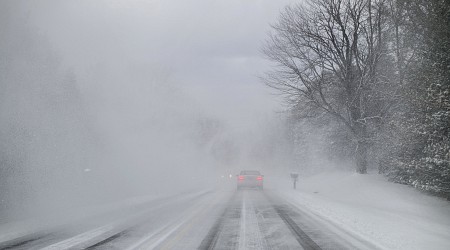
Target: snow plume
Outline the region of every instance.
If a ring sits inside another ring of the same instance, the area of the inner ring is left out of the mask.
[[[210,167],[209,156],[202,156],[192,137],[198,120],[204,116],[198,106],[172,82],[170,70],[152,63],[142,64],[121,57],[119,53],[96,60],[81,61],[74,55],[69,56],[58,51],[51,36],[38,27],[37,19],[29,14],[29,2],[15,1],[6,1],[1,3],[0,77],[1,98],[0,117],[0,216],[3,220],[8,216],[34,216],[60,209],[114,200],[132,196],[152,194],[167,194],[206,185]]]
[[[277,151],[277,125],[268,114],[279,106],[269,95],[256,76],[267,63],[258,56],[258,45],[266,33],[268,20],[275,18],[282,3],[269,3],[258,8],[253,19],[248,19],[248,10],[254,10],[253,4],[236,1],[220,2],[198,1],[20,1],[0,1],[0,149],[0,218],[14,217],[33,216],[54,211],[144,195],[163,195],[203,187],[211,188],[220,176],[236,173],[243,168],[268,168],[279,165],[273,159],[285,159]],[[202,18],[205,13],[209,13],[206,21]],[[237,33],[236,26],[243,28]]]

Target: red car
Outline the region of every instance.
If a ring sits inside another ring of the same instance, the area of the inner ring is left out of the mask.
[[[264,177],[259,171],[253,170],[242,170],[238,176],[237,174],[237,189],[240,189],[244,187],[248,187],[257,188],[262,190],[263,188],[263,177]]]

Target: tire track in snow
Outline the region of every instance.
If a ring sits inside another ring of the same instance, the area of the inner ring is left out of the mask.
[[[245,192],[242,200],[241,217],[240,223],[239,246],[238,250],[253,249],[268,249],[267,244],[265,241],[264,236],[261,232],[256,214],[256,210],[253,203],[250,199],[247,199],[247,192]]]
[[[22,239],[22,238],[17,239],[0,244],[0,250],[8,250],[16,248],[27,248],[27,244],[28,245],[46,237],[51,235],[51,233],[47,233],[49,234],[43,234],[39,235],[39,234],[27,236]]]
[[[206,236],[198,248],[199,250],[220,249],[270,249],[261,231],[255,206],[252,200],[255,197],[248,197],[249,193],[245,190],[237,192],[229,202],[224,211],[211,228]]]
[[[208,232],[206,236],[202,241],[199,247],[198,246],[198,250],[211,250],[216,248],[217,244],[218,241],[222,231],[228,218],[232,218],[234,213],[233,214],[234,206],[233,208],[234,199],[234,195],[228,203],[230,204],[224,209],[224,211],[221,215],[216,221]]]
[[[321,248],[303,231],[294,221],[288,214],[286,209],[282,206],[278,205],[275,205],[274,208],[277,213],[280,217],[282,219],[292,232],[299,243],[305,250],[321,250]]]
[[[144,209],[134,214],[131,214],[103,226],[101,226],[55,243],[40,249],[40,250],[67,249],[85,249],[90,247],[93,248],[99,247],[102,245],[120,238],[135,227],[136,227],[144,223],[149,219],[148,216],[159,209],[162,209],[166,206],[188,200],[201,198],[209,192],[199,192],[184,196],[178,199],[168,198],[157,204],[146,209]]]
[[[222,229],[224,220],[226,215],[228,211],[226,208],[224,212],[212,227],[206,236],[202,241],[199,247],[198,246],[198,250],[211,250],[215,248],[221,229]]]

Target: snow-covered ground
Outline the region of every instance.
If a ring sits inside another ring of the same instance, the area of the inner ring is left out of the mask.
[[[135,207],[158,198],[158,196],[143,196],[139,197],[133,197],[123,201],[87,207],[78,207],[68,211],[61,211],[43,216],[25,220],[14,221],[0,224],[0,243],[45,230],[50,230],[54,228],[81,221],[89,218],[116,211],[132,209]]]
[[[25,236],[17,241],[22,248],[30,247],[39,249],[47,247],[61,249],[77,246],[90,246],[98,244],[98,249],[151,249],[165,246],[174,249],[194,249],[198,246],[251,249],[298,249],[299,244],[311,242],[325,249],[450,249],[450,202],[424,194],[410,187],[388,182],[381,176],[375,174],[361,175],[345,172],[334,172],[301,178],[296,190],[292,190],[290,179],[276,180],[270,175],[266,175],[264,192],[255,189],[235,191],[235,180],[226,180],[218,190],[208,192],[204,191],[191,192],[163,197],[153,196],[137,197],[115,203],[70,212],[70,218],[58,216],[44,223],[45,218],[29,221],[0,224],[0,246],[16,245],[7,242]],[[292,223],[311,239],[305,241],[290,223]]]
[[[332,227],[340,228],[349,233],[364,239],[383,249],[450,249],[450,202],[442,199],[424,194],[407,186],[389,182],[382,176],[375,174],[362,175],[345,172],[335,172],[320,174],[306,178],[300,178],[297,189],[293,190],[288,180],[284,181],[285,185],[274,187],[280,195],[289,200],[296,206],[312,215],[322,219]]]
[[[29,219],[13,221],[5,223],[0,223],[0,244],[22,237],[43,232],[85,223],[89,221],[90,224],[96,224],[92,222],[98,220],[97,224],[105,223],[108,226],[126,218],[139,213],[146,208],[147,204],[154,202],[158,203],[160,201],[168,198],[175,199],[186,196],[199,194],[206,191],[197,191],[178,193],[179,194],[152,195],[132,197],[124,200],[107,203],[81,207],[76,207],[59,211]]]

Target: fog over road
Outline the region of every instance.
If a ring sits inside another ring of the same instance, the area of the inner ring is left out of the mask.
[[[89,249],[119,250],[154,249],[322,249],[450,250],[450,0],[221,0],[0,0],[0,250],[34,249],[40,250]]]
[[[129,209],[126,215],[119,215],[115,212],[111,212],[69,225],[60,226],[34,233],[2,244],[0,249],[154,249],[376,249],[375,247],[344,232],[320,218],[313,216],[304,208],[295,206],[277,195],[277,191],[247,189],[236,191],[230,186],[219,190],[188,193],[155,199]]]

